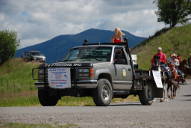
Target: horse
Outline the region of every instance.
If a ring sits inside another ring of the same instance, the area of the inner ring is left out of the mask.
[[[172,72],[171,78],[167,78],[166,80],[167,86],[167,94],[168,98],[173,99],[176,97],[176,93],[178,88],[180,87],[179,84],[180,75],[178,75],[177,71],[174,65],[173,64],[169,64],[170,71]],[[169,95],[169,91],[170,89],[170,93]]]

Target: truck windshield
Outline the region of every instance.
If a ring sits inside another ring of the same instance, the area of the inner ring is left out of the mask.
[[[75,48],[70,50],[70,51],[66,56],[64,60],[65,61],[99,61],[106,62],[110,61],[112,51],[112,47],[82,47],[78,48]]]

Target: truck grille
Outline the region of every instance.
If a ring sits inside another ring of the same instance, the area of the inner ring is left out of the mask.
[[[71,81],[73,85],[76,79],[76,69],[75,68],[71,68],[70,70],[71,74]]]
[[[78,81],[81,80],[90,80],[90,69],[88,68],[81,68],[71,67],[70,70],[71,79],[71,83],[74,84]],[[44,75],[45,73],[44,78],[44,82],[48,82],[48,68],[45,68]]]
[[[45,68],[45,80],[44,78],[45,82],[48,82],[48,70],[49,69]]]

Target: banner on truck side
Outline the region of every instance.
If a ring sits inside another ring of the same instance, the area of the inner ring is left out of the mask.
[[[161,75],[160,71],[156,71],[152,70],[152,75],[153,73],[154,80],[157,86],[157,88],[163,88],[162,79],[161,80]]]
[[[52,88],[71,88],[71,81],[70,72],[70,68],[49,68],[48,71],[48,78],[49,86]]]

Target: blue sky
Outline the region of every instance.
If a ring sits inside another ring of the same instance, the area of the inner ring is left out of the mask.
[[[20,47],[24,47],[43,42],[61,34],[75,34],[90,28],[96,28],[100,29],[113,30],[115,26],[139,36],[143,36],[147,37],[165,26],[163,23],[157,23],[157,17],[155,13],[157,8],[155,4],[153,4],[153,0],[35,0],[37,1],[29,0],[0,0],[0,29],[7,29],[16,31],[21,42]]]

